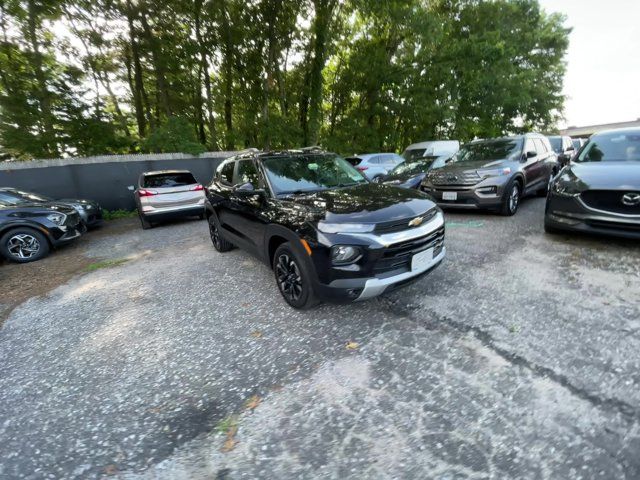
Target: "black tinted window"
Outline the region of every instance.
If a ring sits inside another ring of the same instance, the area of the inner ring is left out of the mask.
[[[621,133],[615,132],[595,136],[591,138],[576,160],[580,162],[622,161],[640,161],[640,131],[638,132]]]
[[[258,172],[253,161],[251,160],[240,160],[238,164],[237,172],[233,179],[233,185],[238,185],[247,183],[251,183],[255,188],[259,188],[259,179]]]
[[[402,156],[403,156],[405,160],[411,160],[418,159],[423,157],[426,151],[427,150],[423,148],[419,148],[417,149],[405,150],[405,151]]]
[[[519,158],[522,152],[522,148],[523,142],[521,138],[514,139],[502,139],[490,140],[472,143],[463,146],[452,158],[452,162],[486,161],[495,160],[514,160]]]
[[[361,161],[361,159],[357,157],[351,157],[344,159],[347,161],[353,166],[354,166],[358,165]]]
[[[218,180],[224,183],[232,186],[234,169],[235,165],[235,161],[230,160],[223,163],[218,167],[217,172]]]
[[[197,182],[192,174],[188,172],[181,173],[165,173],[161,174],[145,175],[143,181],[143,187],[148,188],[177,187],[195,184]]]

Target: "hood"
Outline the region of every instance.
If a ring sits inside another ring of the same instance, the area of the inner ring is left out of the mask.
[[[322,191],[309,195],[301,195],[293,200],[296,204],[308,206],[316,221],[323,220],[333,223],[379,223],[412,218],[434,208],[435,204],[424,194],[418,191],[381,184],[369,183],[349,188]]]
[[[486,160],[463,162],[455,162],[449,163],[438,169],[438,172],[449,172],[472,171],[508,167],[512,166],[516,162],[512,160],[502,159],[497,160],[492,160],[484,161]]]
[[[409,174],[401,174],[385,177],[384,184],[389,185],[407,187],[411,187],[418,184],[423,180],[427,173]]]
[[[568,173],[571,172],[589,189],[615,190],[640,190],[640,162],[629,162],[596,162],[572,163],[568,168]]]
[[[33,215],[46,215],[51,213],[54,211],[62,213],[67,215],[75,213],[75,209],[62,203],[56,202],[31,202],[17,205],[13,205],[5,207],[8,210],[12,210],[24,212]]]

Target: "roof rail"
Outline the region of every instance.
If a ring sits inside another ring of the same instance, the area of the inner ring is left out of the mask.
[[[301,151],[306,152],[315,152],[326,151],[320,146],[307,146],[309,147],[304,147],[300,148]]]

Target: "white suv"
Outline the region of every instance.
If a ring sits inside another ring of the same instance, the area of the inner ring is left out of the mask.
[[[375,183],[380,183],[385,175],[398,165],[404,162],[404,158],[396,153],[372,153],[368,154],[356,155],[346,158],[355,168],[364,174],[366,178]]]

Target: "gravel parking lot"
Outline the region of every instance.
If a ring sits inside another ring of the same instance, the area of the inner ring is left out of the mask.
[[[179,222],[143,232],[133,220],[111,224],[68,251],[58,252],[41,265],[55,265],[57,255],[72,262],[76,252],[82,252],[81,266],[61,279],[66,283],[41,296],[32,296],[10,312],[0,332],[0,478],[91,478],[118,474],[125,478],[329,478],[537,478],[640,478],[640,249],[636,243],[605,239],[544,235],[542,226],[544,199],[528,199],[514,218],[477,214],[447,213],[447,260],[432,274],[410,286],[369,302],[344,306],[326,305],[306,313],[290,309],[280,297],[269,269],[241,250],[220,254],[211,247],[205,222]],[[1,265],[0,275],[16,276],[16,265]],[[86,265],[105,260],[101,267],[87,273]],[[28,289],[27,296],[46,292]]]

